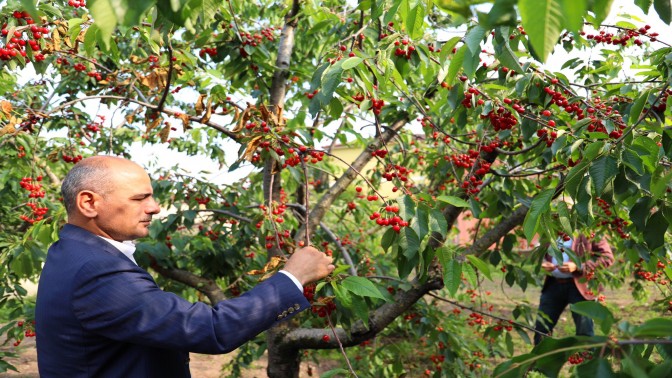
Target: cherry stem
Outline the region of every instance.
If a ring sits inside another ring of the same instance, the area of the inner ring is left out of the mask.
[[[344,349],[342,344],[330,319],[330,315],[328,314],[327,313],[326,318],[329,326],[339,346],[339,348],[341,352],[345,359],[347,365],[350,371],[355,378],[359,378],[358,377],[351,364]]]

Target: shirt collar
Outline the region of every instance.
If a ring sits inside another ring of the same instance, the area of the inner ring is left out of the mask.
[[[134,263],[137,265],[137,263],[134,258],[133,255],[136,249],[135,244],[131,241],[127,241],[121,242],[111,239],[100,236],[98,236],[102,239],[106,241],[119,250],[123,254],[127,257]]]

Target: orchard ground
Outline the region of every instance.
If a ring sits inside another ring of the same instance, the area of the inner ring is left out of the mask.
[[[493,281],[484,280],[478,290],[481,296],[472,303],[461,303],[466,306],[476,308],[493,306],[493,315],[511,319],[511,313],[516,305],[526,303],[535,309],[538,302],[540,291],[539,287],[530,287],[524,292],[518,287],[509,287],[500,276]],[[653,302],[658,299],[655,295],[661,293],[651,284],[645,284],[648,294],[645,299],[635,300],[632,296],[627,283],[620,289],[606,288],[604,293],[606,298],[605,305],[614,313],[618,320],[625,320],[636,324],[642,319],[647,319],[653,316],[666,316],[651,309]],[[26,338],[17,349],[10,344],[0,347],[0,351],[14,351],[18,353],[18,358],[8,359],[20,372],[0,373],[0,377],[27,378],[38,377],[35,344],[34,338]],[[221,370],[234,355],[213,355],[191,354],[191,371],[193,376],[203,378],[215,378],[227,376]],[[306,359],[302,362],[300,377],[319,377],[321,373],[339,367],[346,367],[342,356],[335,351],[331,351],[328,358],[323,359],[320,365]],[[575,332],[569,309],[566,309],[555,331],[555,337],[570,336]],[[242,378],[260,378],[266,376],[266,355],[244,371]],[[515,335],[515,354],[524,353],[531,347]],[[502,360],[492,361],[491,369]],[[563,369],[562,374],[566,374],[568,369]],[[475,328],[475,337],[478,337],[478,332]],[[308,369],[312,370],[312,375],[309,375]],[[425,300],[432,300],[429,296]],[[453,308],[447,308],[448,312]]]

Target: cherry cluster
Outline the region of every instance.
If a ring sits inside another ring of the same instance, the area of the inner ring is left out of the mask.
[[[472,100],[477,98],[474,96],[482,95],[482,93],[477,89],[473,87],[470,87],[464,94],[464,98],[461,102],[461,103],[464,107],[469,109],[473,107],[473,102]],[[484,99],[480,98],[476,100],[476,105],[479,106],[484,104]],[[460,80],[462,80],[462,77],[460,77]]]
[[[215,47],[204,47],[199,51],[199,55],[202,59],[203,58],[207,55],[206,54],[211,57],[217,55],[217,48]]]
[[[286,158],[282,166],[284,169],[288,166],[294,167],[301,163],[302,160],[307,163],[309,162],[315,164],[323,160],[325,153],[324,151],[310,150],[305,146],[299,146],[298,153],[295,148],[289,148],[288,152],[290,156]]]
[[[14,11],[13,16],[17,21],[19,26],[15,28],[13,35],[9,35],[8,24],[3,24],[0,33],[3,37],[7,37],[8,39],[4,47],[0,46],[0,60],[9,60],[19,55],[25,58],[27,55],[26,46],[30,47],[32,51],[39,52],[41,47],[39,42],[43,35],[49,33],[49,28],[37,26],[34,21],[26,11]],[[45,56],[40,53],[33,54],[33,60],[37,62],[44,60]]]
[[[651,42],[657,41],[658,33],[649,31],[651,27],[650,25],[646,25],[638,29],[622,29],[620,34],[609,33],[604,30],[600,30],[597,34],[587,34],[581,31],[581,35],[585,35],[586,39],[591,40],[597,43],[625,46],[632,40],[632,43],[638,46],[642,46],[643,42],[639,37],[641,36],[648,37]]]
[[[395,41],[394,44],[397,47],[394,52],[395,56],[401,57],[405,57],[405,58],[410,60],[412,54],[416,49],[413,45],[409,45],[409,41],[405,39],[401,41]],[[399,46],[401,45],[402,47]]]
[[[382,177],[388,181],[392,181],[395,177],[396,178],[403,182],[407,182],[409,174],[413,173],[413,170],[397,164],[387,164],[383,173],[382,172]]]
[[[375,220],[378,225],[383,226],[390,226],[395,232],[399,233],[402,227],[406,227],[410,224],[397,215],[387,216],[389,217],[383,217],[380,212],[376,211],[369,216],[370,220]],[[386,213],[397,214],[399,210],[398,206],[388,205],[384,209]]]
[[[86,1],[84,0],[69,0],[68,3],[68,5],[74,8],[81,8],[86,7]]]
[[[325,317],[333,312],[337,308],[332,298],[327,298],[325,297],[319,298],[315,302],[315,292],[316,286],[313,284],[304,287],[304,297],[312,304],[311,308],[312,312],[318,314],[319,317]],[[328,335],[324,335],[326,336],[326,341],[330,340],[329,339]]]
[[[494,332],[495,331],[500,331],[504,330],[508,332],[512,331],[513,327],[512,325],[512,321],[509,320],[509,321],[504,322],[500,320],[496,323],[498,324],[493,327]]]
[[[598,205],[608,219],[600,221],[598,224],[601,226],[604,226],[616,231],[621,239],[626,239],[630,238],[630,234],[625,231],[625,227],[629,226],[629,222],[620,217],[613,216],[613,212],[611,211],[609,203],[601,198],[597,198]]]
[[[44,198],[45,194],[41,183],[42,179],[42,176],[38,176],[34,179],[27,177],[23,177],[19,184],[25,190],[29,192],[28,197],[32,200],[39,198]],[[48,211],[48,207],[40,207],[36,202],[30,201],[25,205],[32,210],[30,216],[24,214],[19,217],[22,220],[31,224],[43,220],[45,215]]]
[[[661,285],[666,285],[670,282],[665,278],[667,277],[664,271],[666,267],[665,263],[659,260],[656,265],[657,271],[653,273],[643,269],[640,261],[634,265],[636,277],[643,279],[650,282],[656,282]],[[670,264],[669,260],[667,263]]]
[[[582,363],[586,360],[590,360],[594,357],[590,351],[583,351],[581,352],[576,352],[569,356],[568,361],[570,364],[577,365]]]
[[[268,235],[265,237],[266,243],[265,245],[266,249],[271,249],[275,245],[276,239],[278,245],[281,249],[288,245],[291,245],[291,242],[286,242],[286,240],[290,240],[291,236],[289,230],[284,230],[284,231],[276,233],[273,235]],[[281,223],[285,221],[281,218],[276,218],[275,221],[277,223]]]
[[[469,314],[469,319],[467,323],[468,325],[472,327],[476,326],[487,325],[488,323],[487,319],[484,318],[481,314],[474,312],[473,312]]]
[[[84,157],[80,154],[75,156],[71,156],[64,153],[63,155],[62,153],[62,160],[68,163],[72,163],[75,164],[82,160],[83,158]]]
[[[18,151],[17,156],[18,158],[22,158],[26,156],[25,150],[23,146],[18,146],[17,149]]]
[[[19,321],[16,323],[16,327],[22,331],[23,335],[26,337],[34,337],[36,336],[35,329],[35,322],[34,320],[32,321]],[[12,345],[16,347],[20,345],[22,340],[21,339],[17,339]]]
[[[492,110],[486,115],[480,116],[483,118],[488,118],[495,131],[506,130],[510,130],[514,126],[518,124],[517,118],[508,110],[501,106],[496,110]]]
[[[42,190],[42,185],[39,183],[43,180],[42,176],[38,176],[34,179],[29,177],[23,177],[19,183],[22,188],[30,193],[28,198],[44,198],[45,194],[44,190]]]

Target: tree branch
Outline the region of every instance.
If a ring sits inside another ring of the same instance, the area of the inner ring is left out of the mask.
[[[226,299],[226,297],[220,287],[216,284],[214,280],[204,278],[196,275],[186,270],[166,268],[160,266],[153,258],[149,266],[162,276],[184,284],[197,290],[207,296],[212,305]]]

